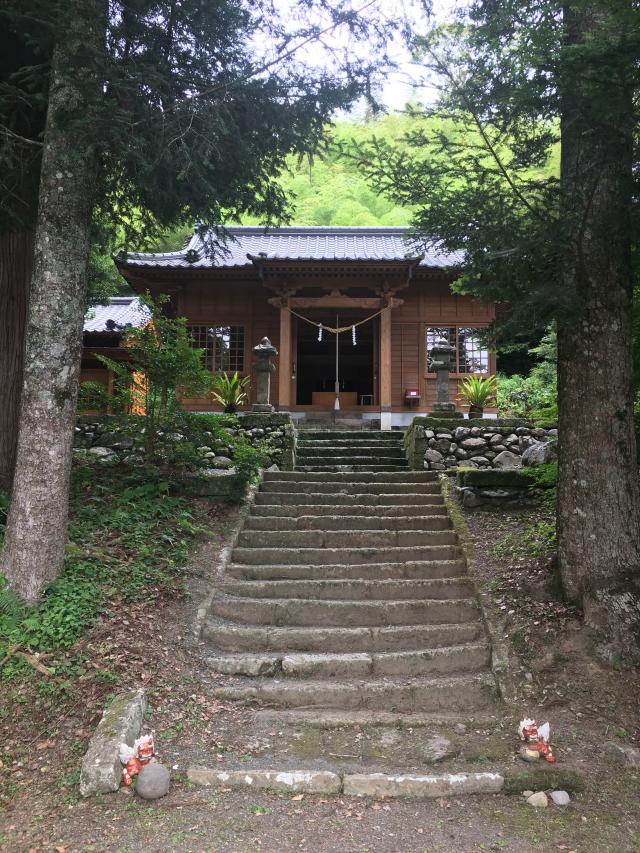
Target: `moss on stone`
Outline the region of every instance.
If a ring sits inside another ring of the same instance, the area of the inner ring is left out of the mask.
[[[572,769],[560,766],[556,764],[551,765],[544,762],[526,767],[515,766],[504,773],[505,781],[504,788],[505,793],[521,793],[526,790],[531,790],[535,791],[553,789],[560,789],[573,793],[582,791],[585,787],[585,781],[581,774]]]
[[[517,469],[479,469],[458,467],[456,474],[457,481],[460,486],[517,488],[528,489],[533,483],[532,477],[527,470]]]

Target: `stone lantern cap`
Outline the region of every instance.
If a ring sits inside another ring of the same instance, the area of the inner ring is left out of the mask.
[[[271,343],[268,337],[263,337],[260,342],[260,343],[253,347],[253,352],[258,358],[267,359],[278,355],[278,351]]]
[[[455,352],[455,346],[451,345],[445,338],[438,338],[430,349],[430,365],[433,370],[445,370],[449,371]]]

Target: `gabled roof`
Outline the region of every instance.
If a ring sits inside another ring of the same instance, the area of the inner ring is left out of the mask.
[[[94,333],[107,333],[112,334],[122,332],[124,328],[128,326],[137,328],[144,325],[150,317],[150,310],[143,305],[138,297],[127,296],[125,297],[114,297],[110,299],[108,305],[98,305],[90,307],[85,315],[84,326],[84,332]]]
[[[295,261],[328,262],[335,261],[395,263],[412,260],[422,267],[435,268],[446,268],[460,265],[462,258],[461,252],[448,253],[436,246],[427,249],[416,243],[409,228],[399,227],[340,227],[300,226],[265,229],[253,226],[230,226],[224,229],[229,236],[226,245],[208,232],[203,239],[198,228],[180,251],[164,253],[129,253],[121,263],[127,267],[200,269],[249,267],[261,261]],[[207,246],[213,247],[213,255],[207,250]]]

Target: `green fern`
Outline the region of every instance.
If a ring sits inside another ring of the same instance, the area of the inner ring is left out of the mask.
[[[0,640],[4,640],[8,638],[12,632],[16,629],[25,616],[26,608],[20,599],[9,586],[5,577],[0,574]]]

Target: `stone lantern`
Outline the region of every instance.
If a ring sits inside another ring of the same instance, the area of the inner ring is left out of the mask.
[[[437,416],[456,417],[455,404],[449,401],[449,375],[454,364],[455,347],[443,338],[438,338],[429,352],[429,366],[431,370],[436,372],[436,379],[437,401],[434,405],[432,415]]]
[[[256,401],[252,407],[252,411],[258,413],[272,413],[275,409],[270,403],[270,381],[271,375],[276,369],[272,361],[273,357],[278,355],[278,351],[271,343],[268,337],[264,337],[252,350],[256,359],[253,365],[256,375]]]

